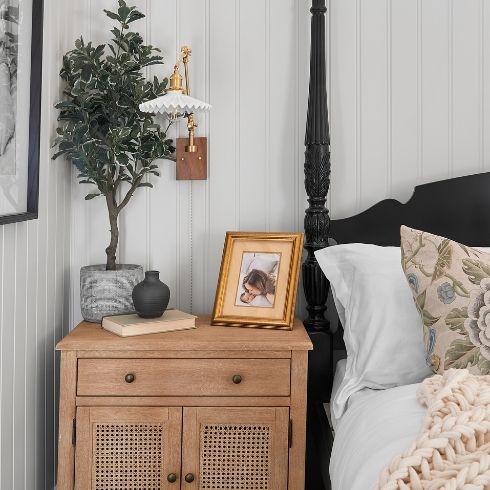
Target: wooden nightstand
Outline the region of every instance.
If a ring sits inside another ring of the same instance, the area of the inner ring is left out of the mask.
[[[300,321],[296,320],[292,331],[209,326],[209,317],[200,317],[195,330],[122,338],[105,331],[97,324],[81,323],[56,346],[61,353],[58,464],[58,490],[135,489],[147,490],[160,489],[205,490],[214,489],[245,490],[299,490],[304,488],[305,431],[306,419],[307,352],[313,347]]]

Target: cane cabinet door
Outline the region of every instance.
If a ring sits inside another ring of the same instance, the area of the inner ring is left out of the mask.
[[[182,408],[142,407],[79,407],[77,411],[76,428],[76,449],[75,478],[77,490],[170,490],[180,488],[182,420]]]
[[[182,479],[187,483],[185,490],[285,490],[288,485],[288,442],[289,408],[236,408],[232,407],[206,408],[193,408],[184,408],[183,437]]]

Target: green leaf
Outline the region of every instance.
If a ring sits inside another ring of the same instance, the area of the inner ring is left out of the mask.
[[[452,249],[451,242],[449,239],[445,239],[438,245],[438,258],[436,262],[434,271],[432,277],[432,282],[433,282],[443,276],[446,269],[450,267],[452,254]]]
[[[125,4],[118,8],[119,19],[124,23],[126,22],[131,11],[131,9]]]
[[[464,251],[467,256],[469,257],[470,255],[468,251],[468,248],[464,245],[456,242],[460,248]]]
[[[101,195],[100,193],[92,193],[90,194],[89,194],[85,196],[85,200],[90,200]]]
[[[120,16],[115,13],[105,9],[103,10],[108,17],[114,20],[121,21]]]
[[[138,20],[141,19],[145,18],[145,15],[140,12],[136,10],[135,10],[131,12],[127,20],[127,22],[128,24]]]
[[[453,341],[446,352],[446,355],[444,368],[447,369],[451,368],[462,369],[473,366],[479,362],[480,354],[479,348],[472,343],[468,338],[463,339],[458,339]]]
[[[153,184],[145,182],[146,183],[141,183],[136,187],[146,187],[153,188]]]
[[[462,259],[463,266],[463,270],[473,284],[480,285],[482,279],[486,278],[490,278],[490,266],[476,259]]]
[[[423,310],[425,306],[426,294],[426,290],[423,291],[423,292],[419,294],[415,300],[417,308],[421,311]]]
[[[82,70],[80,76],[81,80],[85,82],[89,82],[91,78],[92,74],[91,73],[91,68],[89,65],[85,65]]]
[[[459,309],[455,308],[445,317],[445,322],[452,331],[456,331],[462,335],[466,335],[466,331],[464,327],[464,321],[468,318],[468,314],[467,307]]]
[[[440,317],[435,317],[430,314],[426,309],[423,309],[422,312],[423,321],[424,325],[428,327],[432,326],[439,321]]]

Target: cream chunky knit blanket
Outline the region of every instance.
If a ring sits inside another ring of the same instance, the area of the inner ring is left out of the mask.
[[[424,381],[417,392],[417,399],[428,407],[421,434],[416,441],[404,454],[397,456],[381,474],[378,489],[385,490],[405,489],[424,490],[490,490],[490,375],[480,376],[469,374],[467,370],[452,369],[441,375],[436,375]]]

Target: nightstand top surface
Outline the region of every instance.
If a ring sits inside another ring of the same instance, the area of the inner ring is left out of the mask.
[[[200,316],[196,321],[196,329],[128,337],[123,338],[103,329],[100,324],[85,322],[81,323],[56,345],[56,350],[102,351],[107,350],[122,351],[126,350],[131,351],[197,351],[275,351],[312,350],[312,344],[300,320],[295,318],[293,330],[287,330],[218,326],[210,326],[210,316]]]

